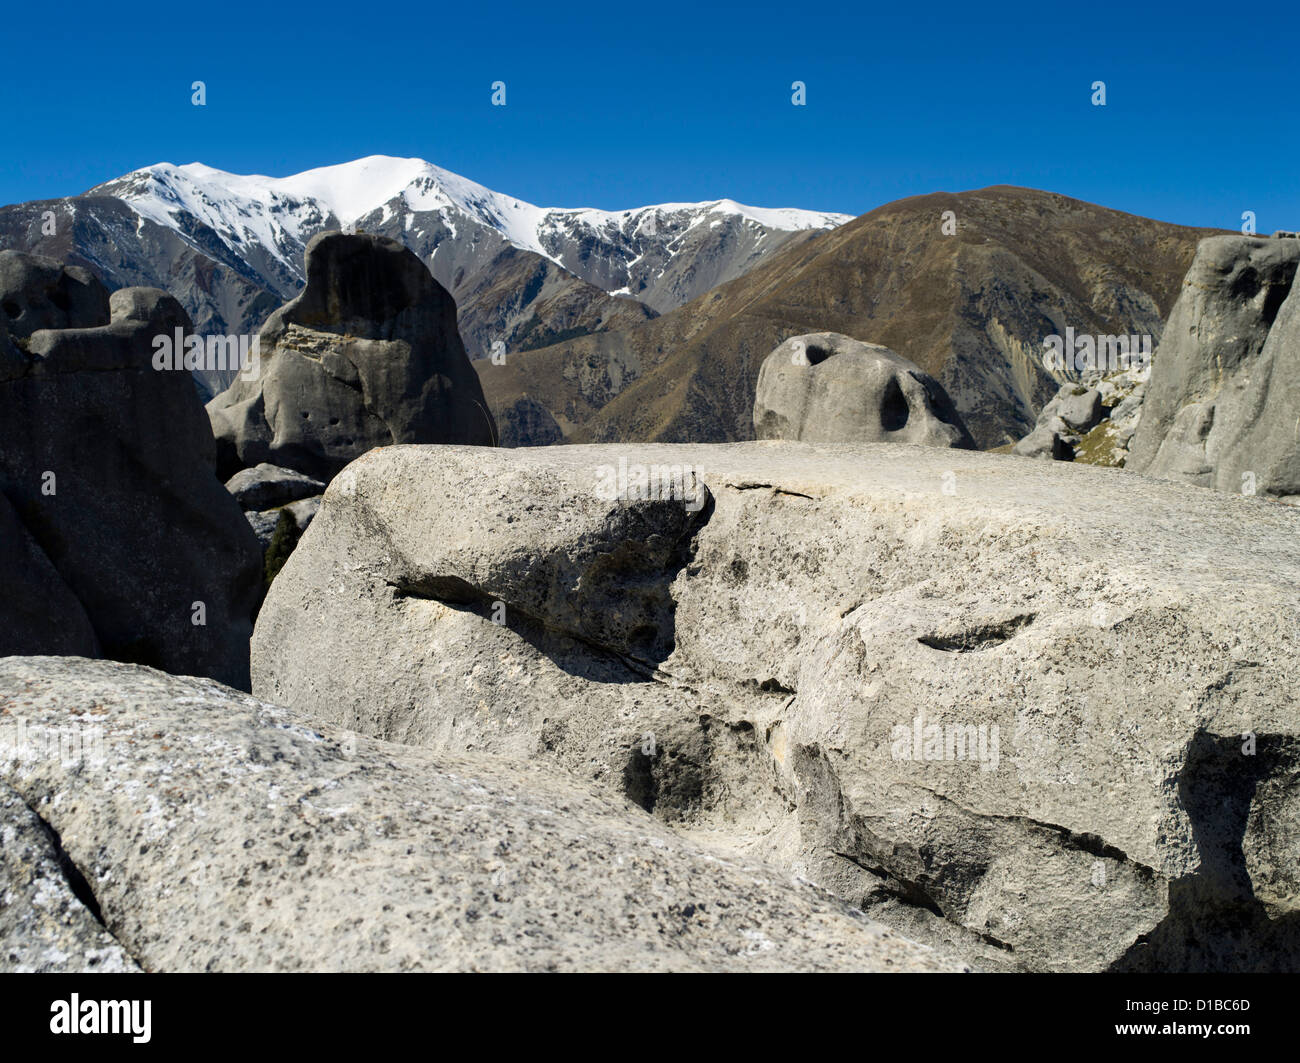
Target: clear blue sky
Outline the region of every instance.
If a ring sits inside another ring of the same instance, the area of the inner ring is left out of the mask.
[[[7,9],[0,80],[6,125],[0,204],[70,194],[149,163],[201,161],[226,170],[282,175],[370,154],[417,156],[539,205],[620,208],[655,202],[728,197],[758,206],[793,206],[861,213],[901,196],[1006,183],[1043,188],[1167,221],[1237,228],[1243,210],[1256,210],[1260,231],[1300,227],[1300,4],[1254,6],[1080,2],[831,4],[808,0],[738,4],[511,2],[294,4],[201,2],[130,5],[20,4]],[[190,105],[192,81],[207,82],[207,107]],[[491,82],[507,84],[507,107],[490,106]],[[790,105],[794,80],[807,83],[807,107]],[[1107,106],[1089,103],[1095,80],[1107,82]]]

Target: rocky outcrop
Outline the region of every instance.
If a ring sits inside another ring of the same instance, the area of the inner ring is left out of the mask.
[[[1054,460],[1073,460],[1076,448],[1084,436],[1101,422],[1105,415],[1101,391],[1076,383],[1062,384],[1057,394],[1041,411],[1034,431],[1014,446],[1012,453],[1021,456]]]
[[[171,672],[208,676],[247,688],[250,621],[261,596],[257,544],[237,505],[213,474],[215,448],[210,426],[187,373],[154,370],[152,338],[190,327],[183,310],[172,297],[153,289],[122,289],[111,295],[104,320],[97,322],[98,290],[76,270],[65,281],[51,280],[52,263],[16,271],[9,256],[7,277],[31,278],[34,288],[0,291],[0,303],[24,307],[18,320],[65,321],[72,327],[36,330],[20,340],[0,342],[0,530],[4,531],[5,601],[0,607],[0,653],[77,653],[152,664]]]
[[[10,874],[0,912],[0,967],[84,970],[95,957],[156,972],[275,971],[924,971],[961,969],[959,964],[882,927],[825,894],[753,860],[715,854],[675,835],[643,813],[546,766],[406,749],[326,726],[211,682],[165,675],[151,669],[67,658],[10,658],[0,662],[0,866]],[[50,753],[50,734],[82,739],[75,758]],[[10,848],[16,831],[33,855]]]
[[[509,451],[439,447],[385,448],[355,463],[331,483],[318,516],[270,592],[253,636],[254,691],[320,720],[447,754],[475,750],[555,763],[718,845],[791,868],[921,939],[957,949],[975,966],[1060,970],[1298,969],[1300,889],[1294,856],[1300,738],[1300,696],[1292,679],[1300,628],[1300,513],[1108,469],[897,444],[831,447],[775,442],[717,446],[563,447]]]
[[[207,405],[218,447],[218,469],[223,476],[260,463],[284,466],[325,481],[350,461],[373,447],[410,442],[495,445],[496,429],[457,331],[455,303],[419,260],[399,243],[384,238],[327,233],[314,237],[306,248],[306,286],[301,294],[272,315],[260,332],[260,371],[255,378],[240,378]]]
[[[1155,476],[1178,479],[1224,491],[1300,501],[1300,440],[1294,427],[1300,403],[1300,286],[1294,283],[1300,259],[1300,239],[1227,236],[1202,240],[1158,349],[1127,468]]]
[[[294,471],[262,463],[250,469],[241,470],[226,482],[226,487],[244,510],[265,510],[322,494],[325,488],[325,483]]]
[[[782,439],[828,443],[894,442],[973,449],[975,445],[943,388],[911,362],[884,347],[832,332],[806,334],[785,341],[768,355],[759,372],[753,414],[754,429],[757,439]]]

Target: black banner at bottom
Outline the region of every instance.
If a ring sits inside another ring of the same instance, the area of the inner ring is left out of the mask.
[[[783,1026],[795,1037],[813,1033],[868,1046],[877,1037],[916,1037],[927,1049],[966,1046],[975,1040],[1001,1048],[1086,1047],[1142,1041],[1181,1050],[1197,1042],[1228,1050],[1241,1043],[1256,1047],[1292,1045],[1300,977],[1290,975],[1168,976],[1049,975],[665,976],[604,974],[532,978],[516,975],[328,975],[249,974],[243,975],[0,975],[0,1016],[8,1059],[24,1048],[95,1050],[111,1042],[133,1051],[187,1048],[325,1049],[333,1053],[432,1035],[442,1042],[451,1030],[477,1030],[497,1052],[514,1044],[533,1050],[546,1041],[561,1041],[574,1050],[585,1032],[604,1037],[612,1027],[643,1036],[670,1035],[687,1052],[717,1044],[731,1054],[746,1040],[768,1048]]]

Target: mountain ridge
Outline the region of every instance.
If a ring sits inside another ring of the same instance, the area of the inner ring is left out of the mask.
[[[372,156],[281,178],[232,174],[201,164],[154,164],[95,186],[80,196],[0,207],[0,247],[39,253],[91,269],[111,288],[135,285],[160,286],[178,295],[200,333],[254,333],[273,310],[302,289],[305,243],[320,230],[353,228],[397,239],[412,249],[457,301],[462,334],[471,357],[485,357],[500,343],[505,351],[644,321],[752,268],[804,231],[797,226],[835,226],[849,217],[825,212],[750,207],[725,199],[693,204],[660,204],[614,212],[588,208],[542,208],[491,189],[422,160]],[[203,389],[210,395],[229,384],[229,375],[204,374]],[[46,211],[55,214],[55,233],[46,233]]]

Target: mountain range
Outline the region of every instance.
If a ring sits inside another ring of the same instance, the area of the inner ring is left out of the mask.
[[[422,160],[374,156],[281,178],[232,174],[197,163],[181,166],[161,162],[99,185],[79,196],[0,207],[0,247],[33,251],[91,269],[111,288],[136,284],[163,287],[183,302],[199,333],[241,334],[256,331],[271,311],[302,289],[304,245],[316,233],[330,229],[360,230],[396,238],[415,251],[458,302],[460,330],[472,357],[484,357],[498,341],[507,352],[539,347],[576,336],[639,324],[743,274],[805,231],[835,228],[850,216],[823,212],[748,207],[726,199],[702,203],[672,203],[619,211],[540,207],[492,190]],[[209,374],[202,382],[210,394],[229,383],[221,374]],[[54,233],[48,233],[48,211],[54,215]]]
[[[828,330],[889,347],[943,383],[979,447],[994,448],[1016,441],[1032,430],[1038,411],[1074,373],[1043,368],[1043,341],[1053,333],[1148,334],[1156,344],[1200,239],[1218,232],[1150,220],[1044,191],[1001,185],[979,191],[929,194],[890,203],[828,232],[802,234],[747,272],[654,319],[522,353],[501,365],[477,363],[486,396],[508,443],[647,441],[718,442],[754,439],[751,414],[759,365],[776,346],[792,336]]]

